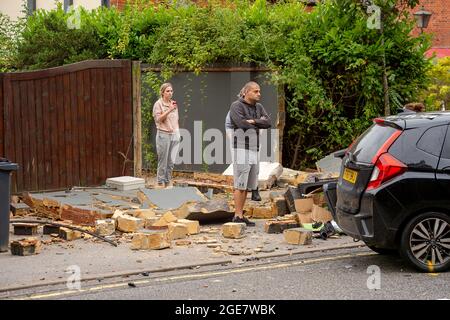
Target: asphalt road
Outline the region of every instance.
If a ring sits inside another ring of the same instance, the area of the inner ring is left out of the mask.
[[[10,298],[41,299],[97,300],[112,299],[137,300],[141,299],[184,300],[243,300],[302,300],[355,299],[372,300],[383,299],[387,300],[404,299],[422,300],[435,299],[450,299],[450,272],[438,274],[417,273],[396,256],[384,256],[376,254],[366,248],[339,250],[296,256],[249,261],[245,264],[209,267],[128,278],[119,278],[93,283],[82,283],[81,291],[69,290],[65,287],[48,287],[37,292],[32,289],[22,292],[17,296]]]

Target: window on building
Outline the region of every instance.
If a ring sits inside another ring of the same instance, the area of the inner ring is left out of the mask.
[[[106,7],[110,7],[110,0],[101,0],[101,5]]]

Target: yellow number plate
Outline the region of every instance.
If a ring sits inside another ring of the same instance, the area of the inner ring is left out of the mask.
[[[358,172],[347,168],[345,168],[344,171],[343,175],[343,179],[352,183],[353,184],[355,183],[357,178]]]

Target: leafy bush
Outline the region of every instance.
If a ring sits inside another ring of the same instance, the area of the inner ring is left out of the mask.
[[[438,60],[434,66],[429,70],[428,75],[430,82],[429,86],[422,92],[420,100],[424,100],[427,110],[430,111],[441,110],[442,106],[446,110],[448,110],[450,102],[450,57],[446,57]]]
[[[153,89],[158,88],[158,81],[168,79],[180,68],[200,73],[204,66],[217,62],[250,63],[271,67],[273,84],[285,87],[287,112],[283,165],[295,168],[311,166],[316,160],[328,153],[345,147],[370,124],[372,117],[384,114],[383,56],[386,60],[386,71],[389,82],[389,97],[392,110],[403,103],[416,100],[419,92],[426,87],[429,62],[423,55],[429,46],[428,36],[411,37],[413,21],[403,9],[416,5],[417,0],[379,0],[374,2],[383,9],[383,33],[367,28],[368,13],[360,0],[335,0],[321,1],[312,12],[307,12],[303,3],[293,0],[281,1],[270,5],[264,0],[250,2],[245,0],[223,1],[219,4],[209,1],[202,7],[185,1],[173,4],[145,5],[146,1],[140,0],[137,5],[129,5],[122,11],[102,8],[92,11],[81,11],[81,28],[74,30],[67,27],[68,15],[60,8],[49,12],[39,11],[28,19],[15,54],[16,67],[22,69],[46,68],[90,58],[132,59],[162,66],[162,77],[150,74],[146,80]],[[151,122],[151,115],[143,114],[144,121]],[[151,105],[142,107],[146,113],[151,112]]]

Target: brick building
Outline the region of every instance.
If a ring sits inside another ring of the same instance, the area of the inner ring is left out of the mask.
[[[429,33],[433,34],[433,38],[432,49],[426,55],[430,55],[434,52],[439,57],[450,56],[450,0],[421,0],[419,5],[411,11],[411,13],[418,12],[423,5],[425,10],[432,13],[431,19],[427,28],[423,29],[423,33]],[[420,33],[420,29],[416,27],[412,34],[416,35]]]

